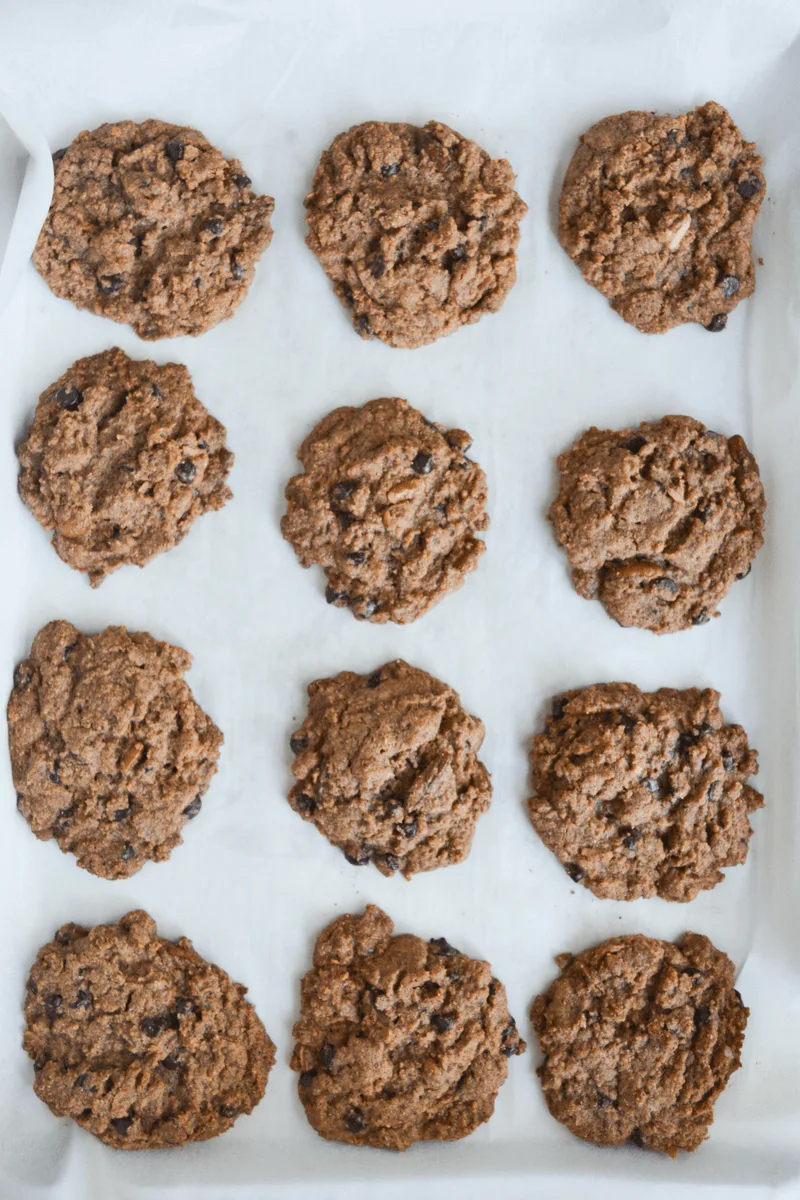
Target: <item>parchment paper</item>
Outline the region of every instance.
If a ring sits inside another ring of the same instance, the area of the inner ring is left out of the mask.
[[[7,680],[42,623],[63,616],[89,632],[119,622],[186,646],[196,658],[188,681],[226,735],[220,772],[173,859],[117,884],[91,877],[52,844],[38,843],[16,811],[6,752],[0,764],[0,892],[4,911],[0,1004],[0,1196],[72,1198],[387,1195],[532,1196],[697,1194],[797,1195],[800,1176],[800,947],[797,935],[798,413],[800,10],[795,2],[583,0],[366,3],[141,0],[137,3],[43,1],[0,6],[0,86],[12,101],[0,126],[0,247],[10,238],[3,286],[16,289],[2,320],[0,387],[0,677]],[[32,1094],[32,1067],[21,1049],[23,980],[38,948],[63,921],[101,922],[143,905],[166,936],[190,935],[199,951],[244,982],[279,1051],[263,1103],[223,1138],[171,1153],[117,1155],[50,1113]],[[371,900],[387,909],[399,930],[446,937],[467,952],[490,959],[532,1049],[512,1064],[493,1119],[462,1144],[418,1147],[401,1156],[326,1144],[307,1126],[288,1064],[301,978],[319,927]],[[747,865],[689,905],[600,901],[567,879],[526,820],[527,744],[556,690],[611,679],[720,689],[725,718],[742,723],[760,752],[765,799]],[[56,301],[29,264],[22,269],[49,200],[47,153],[106,120],[152,116],[196,125],[276,199],[275,238],[236,317],[201,338],[142,343],[131,331]],[[367,118],[445,121],[512,163],[530,212],[523,226],[518,282],[501,313],[422,350],[402,351],[358,339],[304,241],[303,201],[319,154],[338,131]],[[675,1162],[636,1150],[606,1151],[580,1143],[547,1115],[534,1072],[538,1056],[526,1014],[532,999],[556,974],[552,956],[627,930],[674,938],[688,928],[707,934],[741,966],[738,986],[752,1011],[741,1069],[717,1104],[711,1140]],[[768,192],[756,230],[758,289],[716,337],[692,326],[649,339],[622,322],[559,249],[552,224],[561,178],[578,134],[599,117],[634,107],[676,112],[716,98],[765,154]],[[688,413],[729,434],[741,432],[759,459],[769,502],[767,541],[748,580],[735,586],[716,622],[676,636],[622,629],[574,592],[544,516],[555,483],[553,457],[591,423],[612,428],[670,412]],[[201,400],[226,424],[235,458],[232,504],[200,521],[182,546],[142,570],[122,569],[96,591],[59,561],[16,495],[14,449],[40,394],[74,359],[117,344],[134,356],[186,362]],[[321,572],[302,571],[277,528],[300,439],[334,405],[400,394],[432,418],[468,429],[491,484],[488,553],[465,587],[411,627],[370,626],[324,604]],[[367,670],[399,655],[450,682],[488,727],[484,754],[496,791],[466,864],[406,881],[353,867],[289,809],[289,734],[303,713],[307,682],[342,669]],[[17,206],[26,149],[34,156]]]

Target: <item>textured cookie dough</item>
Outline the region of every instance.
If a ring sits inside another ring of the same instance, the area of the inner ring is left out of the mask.
[[[216,770],[223,735],[195,701],[183,676],[193,661],[187,651],[160,641],[145,633],[127,633],[124,627],[110,627],[101,633],[87,637],[66,621],[53,621],[37,633],[29,657],[17,666],[8,711],[10,757],[18,808],[40,840],[55,838],[62,851],[75,855],[79,866],[110,880],[133,876],[149,860],[164,861],[181,841],[181,828],[201,810],[201,798]]]
[[[588,429],[569,450],[559,456],[560,487],[547,515],[571,565],[573,582],[580,596],[599,599],[611,617],[624,626],[636,626],[663,634],[707,623],[735,580],[744,579],[763,540],[765,499],[756,462],[740,436],[725,437],[687,416],[668,416],[658,421],[617,431]]]
[[[726,110],[713,102],[676,117],[633,111],[603,119],[582,136],[564,179],[560,203],[559,241],[591,285],[601,292],[624,319],[646,333],[661,333],[681,323],[696,322],[715,333],[725,328],[728,313],[755,290],[755,276],[751,250],[752,231],[765,192],[762,161],[753,143],[745,142]]]
[[[45,530],[53,532],[52,546],[68,565],[87,574],[93,587],[122,564],[143,565],[184,538],[198,515],[221,508],[232,495],[225,482],[235,456],[225,448],[226,430],[196,398],[188,370],[180,364],[133,360],[116,348],[78,361],[41,395],[27,438],[19,445],[19,495]]]
[[[113,1148],[131,1150],[163,1148],[214,1137],[232,1127],[237,1117],[253,1110],[263,1096],[276,1051],[241,984],[234,983],[223,970],[201,958],[186,938],[171,941],[158,936],[154,920],[143,911],[134,911],[114,923],[88,929],[76,924],[65,924],[39,952],[26,985],[24,1048],[35,1064],[34,1091],[57,1117],[68,1117]]]
[[[349,671],[309,684],[309,709],[303,724],[289,741],[295,757],[292,769],[297,781],[289,794],[289,802],[356,866],[373,862],[385,876],[399,871],[405,876],[460,862],[468,855],[478,818],[489,807],[492,792],[489,774],[477,756],[485,736],[482,722],[464,711],[457,692],[427,673],[398,659],[363,677]]]
[[[257,261],[271,240],[272,197],[256,195],[238,159],[227,160],[197,130],[149,119],[141,124],[125,120],[80,133],[66,149],[54,153],[55,186],[51,206],[34,251],[33,262],[54,294],[96,314],[130,324],[143,339],[202,334],[231,315],[248,291]]]
[[[688,932],[677,945],[636,934],[612,938],[575,957],[565,953],[556,959],[563,973],[532,1006],[531,1018],[545,1058],[539,1072],[545,1099],[552,1115],[578,1137],[602,1145],[620,1145],[628,1141],[676,1157],[678,1150],[693,1151],[704,1141],[714,1118],[714,1103],[741,1062],[740,1054],[749,1013],[734,985],[734,964],[705,937]]]
[[[323,1138],[403,1151],[416,1141],[462,1139],[491,1117],[497,1093],[507,1076],[507,1059],[526,1050],[508,1010],[505,990],[486,962],[466,957],[441,937],[427,941],[409,934],[393,936],[393,923],[381,909],[369,904],[362,915],[341,915],[319,934],[314,953],[314,964],[301,983],[301,1017],[292,1030],[296,1042],[290,1067],[300,1073],[299,1094],[310,1123]]]
[[[411,348],[429,343],[500,309],[516,278],[516,253],[520,223],[528,208],[515,191],[513,169],[505,159],[493,160],[475,143],[436,121],[422,126],[371,121],[339,134],[321,157],[306,204],[309,231],[306,241],[332,282],[337,296],[350,311],[355,329],[364,338],[376,337],[391,346]]]
[[[286,485],[287,511],[281,522],[282,535],[291,543],[303,567],[319,564],[327,575],[326,601],[349,610],[358,618],[380,623],[390,620],[402,624],[413,621],[458,586],[477,565],[486,546],[476,535],[488,529],[486,476],[480,467],[465,455],[472,441],[466,432],[429,421],[401,398],[382,398],[357,407],[340,407],[321,420],[296,452],[305,470]]]
[[[629,683],[610,683],[568,692],[557,698],[543,732],[534,737],[531,754],[534,795],[528,802],[530,817],[543,842],[558,858],[573,881],[582,884],[600,897],[626,900],[657,895],[672,901],[687,901],[725,879],[720,869],[744,863],[752,831],[748,816],[763,805],[763,797],[746,782],[758,769],[756,752],[749,749],[746,733],[739,725],[724,725],[717,691],[662,689],[648,694]]]

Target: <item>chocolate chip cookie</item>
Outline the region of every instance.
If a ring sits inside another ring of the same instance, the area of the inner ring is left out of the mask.
[[[561,475],[559,492],[547,515],[572,567],[572,580],[580,596],[599,599],[609,614],[622,626],[636,626],[661,634],[707,623],[733,583],[749,574],[754,556],[762,544],[766,503],[756,461],[740,436],[725,437],[687,416],[668,416],[658,421],[617,431],[590,429],[556,461]]]
[[[110,880],[133,876],[149,860],[164,861],[181,841],[181,828],[200,812],[202,798],[216,770],[223,735],[196,703],[183,676],[193,661],[186,651],[142,633],[127,633],[124,627],[110,627],[93,637],[82,634],[67,621],[52,621],[37,634],[29,656],[16,667],[8,711],[10,757],[18,808],[40,840],[55,839],[62,851],[74,854],[80,867]]]
[[[725,328],[728,314],[755,289],[755,277],[751,248],[752,231],[765,191],[762,160],[753,143],[746,142],[723,106],[711,102],[677,117],[633,111],[605,118],[583,134],[565,176],[561,194],[559,241],[591,285],[601,292],[624,319],[646,333],[661,333],[681,323],[694,322],[715,333]]]
[[[306,241],[334,285],[335,294],[350,311],[354,327],[363,338],[377,337],[390,346],[412,348],[431,342],[500,309],[516,278],[516,251],[520,222],[528,210],[514,189],[514,171],[505,159],[493,160],[477,144],[436,121],[423,126],[370,121],[339,134],[321,157],[306,204],[309,231]]]
[[[620,1145],[628,1141],[676,1157],[678,1150],[693,1151],[704,1141],[714,1118],[714,1103],[741,1062],[740,1055],[749,1011],[734,986],[734,964],[704,936],[687,932],[677,945],[639,935],[614,937],[574,957],[567,953],[556,958],[562,974],[532,1005],[531,1018],[545,1058],[538,1071],[549,1112],[576,1136],[601,1145]]]
[[[287,511],[281,522],[282,534],[292,545],[303,567],[321,564],[329,580],[325,593],[327,603],[348,608],[355,617],[381,623],[391,620],[401,624],[410,623],[459,586],[477,564],[486,546],[476,535],[488,528],[486,479],[483,470],[465,454],[472,442],[467,432],[430,421],[401,398],[383,398],[355,407],[339,407],[318,423],[296,452],[306,472],[291,479],[286,487]]]
[[[78,307],[129,325],[144,339],[201,334],[232,315],[247,293],[258,259],[271,240],[272,197],[256,195],[238,159],[228,160],[196,130],[155,120],[113,122],[79,134],[69,146],[54,155],[55,186],[51,206],[34,251],[33,263],[55,295],[70,300]]]
[[[373,862],[385,876],[399,871],[405,876],[461,862],[469,853],[478,818],[489,807],[492,792],[489,774],[477,756],[484,738],[483,723],[463,710],[457,692],[424,671],[398,659],[363,677],[349,671],[309,684],[309,709],[302,726],[291,736],[290,745],[295,757],[292,769],[297,780],[288,797],[293,809],[312,824],[356,866]]]
[[[602,898],[627,900],[658,895],[667,900],[687,901],[725,879],[720,869],[744,863],[753,831],[747,817],[763,805],[763,797],[746,782],[758,769],[756,752],[750,749],[745,731],[739,725],[723,725],[718,693],[710,689],[663,689],[646,694],[630,683],[609,683],[568,692],[557,698],[543,730],[533,740],[531,755],[534,795],[527,803],[531,819],[544,844],[557,856],[570,878]]]
[[[235,456],[225,448],[226,429],[210,415],[195,395],[188,369],[181,365],[132,360],[119,348],[79,360],[41,395],[29,433],[17,450],[21,468],[18,483],[21,498],[45,530],[53,532],[53,547],[66,564],[87,574],[93,587],[122,564],[146,565],[153,557],[181,542],[199,515],[222,507],[232,496],[225,482]]]
[[[427,941],[409,934],[393,936],[393,923],[381,909],[369,904],[362,915],[341,915],[319,934],[314,953],[314,964],[301,983],[301,1017],[292,1030],[296,1042],[290,1067],[300,1073],[299,1094],[311,1126],[326,1139],[403,1151],[416,1141],[462,1139],[491,1117],[497,1093],[507,1076],[507,1059],[526,1050],[507,1007],[505,990],[487,963],[462,954],[441,937]]]
[[[56,1116],[69,1118],[116,1150],[158,1149],[212,1138],[230,1129],[238,1116],[251,1112],[263,1096],[276,1051],[242,985],[233,982],[223,970],[201,958],[186,937],[171,941],[158,936],[154,920],[143,911],[134,911],[114,923],[88,929],[76,924],[65,924],[39,952],[26,985],[24,1047],[35,1066],[34,1091]]]

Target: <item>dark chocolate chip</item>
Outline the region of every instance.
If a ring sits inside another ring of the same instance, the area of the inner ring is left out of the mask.
[[[384,259],[382,256],[378,256],[373,259],[370,265],[370,271],[375,279],[382,277],[386,269],[386,264]]]
[[[570,863],[565,865],[565,871],[572,880],[579,883],[585,876],[585,870],[576,863]]]
[[[700,505],[694,510],[694,514],[701,523],[706,523],[711,509],[704,505]]]
[[[379,687],[382,681],[382,672],[378,669],[368,677],[366,684],[367,688],[372,689]]]
[[[69,1005],[70,1009],[85,1008],[90,1008],[93,1004],[93,998],[90,992],[84,989],[79,989],[76,994],[76,1000]]]
[[[736,998],[738,1002],[739,1006],[743,1007],[744,1003],[741,995],[738,989],[733,989],[733,993]]]
[[[367,1128],[367,1124],[360,1109],[354,1107],[344,1116],[344,1123],[346,1127],[351,1133],[356,1134],[363,1132]]]
[[[353,525],[358,519],[351,513],[343,510],[336,512],[337,519],[342,530],[345,531]]]
[[[400,860],[397,856],[390,853],[382,855],[382,861],[386,868],[392,872],[397,871],[400,867]]]
[[[629,1143],[644,1149],[645,1145],[644,1140],[641,1132],[637,1127],[631,1133],[628,1139]]]
[[[374,615],[379,609],[379,602],[373,599],[368,599],[358,596],[351,602],[354,609],[354,614],[360,619],[368,619]],[[356,604],[360,607],[355,608]]]
[[[455,1020],[454,1014],[446,1014],[440,1013],[431,1015],[430,1023],[438,1033],[443,1033],[449,1031],[453,1027]]]
[[[236,187],[241,190],[249,186],[252,182],[249,176],[243,173],[234,176],[233,181]]]
[[[437,994],[440,990],[440,985],[432,980],[428,980],[423,983],[422,988],[423,993],[430,996]]]
[[[314,812],[317,806],[314,798],[305,794],[301,793],[295,797],[294,804],[297,811],[301,813],[309,813]]]
[[[173,138],[166,144],[165,151],[168,158],[175,164],[184,157],[185,146],[182,140],[178,138]]]
[[[59,163],[64,157],[67,151],[67,147],[55,150],[52,155],[52,159],[54,164]]]
[[[418,831],[418,822],[414,817],[404,822],[400,823],[399,828],[403,835],[408,838],[414,837]]]
[[[200,812],[202,805],[202,800],[200,795],[198,795],[182,810],[182,814],[188,819],[191,820]]]
[[[692,977],[700,974],[699,969],[693,966],[689,965],[688,966],[681,968],[681,973],[688,976]]]
[[[136,857],[136,851],[131,843],[125,843],[121,855],[122,861],[129,861]]]
[[[624,833],[622,840],[622,844],[626,849],[630,850],[634,849],[641,835],[641,834],[637,829],[626,828],[620,832]]]
[[[358,486],[358,481],[346,479],[339,481],[333,485],[330,491],[330,497],[333,502],[339,503],[347,499],[355,490]]]
[[[656,578],[653,582],[654,586],[671,595],[676,595],[679,591],[679,585],[672,579],[666,576]]]
[[[625,713],[620,713],[618,725],[623,728],[626,733],[631,733],[637,724],[637,718],[631,714]]]
[[[349,562],[356,566],[360,566],[365,563],[367,556],[365,550],[347,552],[345,556]]]
[[[317,1073],[314,1069],[305,1071],[300,1074],[299,1081],[300,1086],[307,1089],[312,1083],[317,1074]]]
[[[296,733],[291,736],[289,743],[291,751],[295,754],[298,754],[308,746],[308,738],[306,734],[302,733]]]
[[[698,614],[693,617],[691,622],[693,626],[703,625],[709,622],[710,617],[706,609],[701,609]]]
[[[83,1073],[79,1074],[75,1081],[75,1085],[82,1088],[86,1083],[88,1079],[88,1073]]]
[[[348,598],[346,592],[338,590],[329,584],[325,590],[325,599],[328,604],[339,604],[346,603]]]
[[[597,1108],[604,1109],[614,1107],[614,1102],[610,1097],[603,1093],[598,1091],[597,1096]]]
[[[412,462],[412,470],[419,475],[425,475],[429,474],[434,464],[433,456],[423,451],[419,451],[416,455]]]
[[[434,948],[435,953],[439,956],[448,958],[459,954],[460,952],[454,947],[443,937],[431,939],[429,944]]]
[[[169,1018],[165,1015],[161,1014],[156,1016],[141,1018],[139,1025],[141,1031],[148,1037],[152,1038],[161,1034],[169,1026]]]
[[[61,994],[48,994],[44,1000],[44,1007],[46,1015],[51,1021],[59,1017],[63,1016],[63,1002]]]
[[[372,333],[367,315],[363,313],[357,315],[356,322],[356,327],[359,332],[369,337]]]
[[[735,766],[735,761],[734,756],[727,751],[723,751],[722,756],[722,762],[724,770],[729,773],[733,771]]]
[[[77,388],[67,388],[61,385],[52,397],[62,410],[69,411],[76,411],[83,402],[84,398],[82,392]]]
[[[752,569],[752,564],[743,572],[737,574],[736,579],[741,580],[747,577],[750,573]]]
[[[752,176],[741,181],[737,186],[737,190],[743,199],[750,199],[761,191],[762,186],[761,181],[758,177]]]
[[[738,293],[740,286],[739,278],[735,275],[724,275],[720,280],[718,285],[726,298],[730,298]]]
[[[219,217],[212,217],[203,222],[203,229],[215,236],[221,234],[224,228],[224,220]]]
[[[245,275],[245,268],[237,259],[233,258],[231,260],[231,273],[234,280],[241,281]]]
[[[357,866],[366,865],[371,862],[372,856],[372,852],[366,846],[354,854],[345,851],[344,855],[349,864]]]
[[[124,283],[123,276],[118,274],[107,275],[99,276],[97,280],[97,286],[101,293],[105,295],[112,295],[120,291]]]
[[[701,1027],[707,1024],[710,1019],[710,1008],[706,1005],[700,1005],[695,1010],[694,1019],[697,1027]]]
[[[400,168],[399,163],[392,163],[388,164],[381,165],[380,171],[381,175],[386,179],[393,177],[399,172]]]
[[[49,773],[49,777],[50,781],[58,785],[62,785],[62,781],[59,773],[60,769],[60,760],[56,758],[53,765],[53,769]]]
[[[179,1069],[181,1064],[177,1058],[176,1058],[171,1054],[161,1060],[159,1065],[165,1069],[171,1071]]]
[[[719,332],[725,329],[727,322],[727,315],[724,313],[720,313],[713,316],[710,322],[703,327],[708,331],[713,332]]]
[[[324,1069],[328,1069],[332,1065],[336,1052],[335,1046],[330,1043],[325,1042],[319,1052],[319,1062]]]
[[[178,997],[175,1002],[174,1008],[177,1016],[184,1015],[191,1011],[195,1011],[195,1006],[193,1002],[183,997]]]
[[[119,1135],[125,1137],[130,1127],[133,1123],[133,1119],[129,1117],[122,1118],[113,1118],[110,1123]]]
[[[24,662],[17,665],[14,672],[13,681],[14,688],[18,690],[22,690],[28,687],[33,678],[33,673]]]
[[[74,811],[73,807],[68,807],[59,810],[56,821],[54,821],[52,826],[53,832],[56,837],[64,835],[70,827]]]
[[[26,986],[28,991],[33,995],[38,995],[38,986],[33,978],[28,978]]]
[[[622,444],[622,447],[632,453],[637,454],[647,444],[647,440],[644,436],[636,434]]]
[[[114,810],[113,815],[114,822],[119,822],[125,820],[132,814],[133,810],[132,805],[122,809]]]
[[[234,1119],[240,1115],[241,1111],[240,1107],[229,1105],[221,1105],[218,1110],[220,1115],[221,1116],[226,1119]]]
[[[179,463],[175,470],[175,474],[178,480],[184,484],[190,484],[194,479],[196,475],[196,468],[193,462],[189,459],[185,459]]]
[[[563,697],[556,697],[552,703],[551,714],[554,719],[558,720],[564,717],[567,705],[567,700]]]

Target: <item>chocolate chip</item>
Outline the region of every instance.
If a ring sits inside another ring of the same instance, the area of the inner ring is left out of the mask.
[[[691,622],[693,626],[703,625],[709,622],[710,617],[706,609],[703,608],[693,617]]]
[[[324,1069],[328,1069],[332,1065],[336,1052],[335,1046],[330,1043],[326,1042],[321,1048],[319,1052],[319,1061]]]
[[[345,479],[334,484],[330,490],[330,497],[333,502],[339,503],[349,498],[358,486],[358,481],[354,480]]]
[[[179,463],[175,470],[175,474],[178,480],[184,484],[190,484],[194,479],[196,475],[196,468],[193,462],[189,459],[185,459]]]
[[[701,1027],[707,1024],[710,1019],[710,1008],[706,1005],[700,1005],[695,1010],[694,1017],[696,1026]]]
[[[182,814],[188,819],[191,820],[200,812],[202,805],[202,800],[200,795],[198,795],[182,810]]]
[[[355,523],[357,519],[353,514],[344,510],[336,512],[337,519],[342,530],[345,531]]]
[[[125,843],[121,855],[122,861],[129,861],[136,857],[136,851],[131,843]]]
[[[59,773],[60,769],[60,761],[58,758],[54,760],[53,768],[49,773],[49,780],[55,784],[61,785],[62,781]]]
[[[28,687],[33,678],[33,674],[25,662],[17,665],[14,672],[13,681],[13,685],[16,690],[22,690]]]
[[[75,1086],[83,1088],[88,1080],[88,1073],[83,1073],[79,1074],[75,1081]]]
[[[110,1123],[118,1134],[123,1137],[127,1135],[128,1130],[133,1123],[133,1119],[129,1117],[122,1118],[113,1118]]]
[[[419,451],[416,455],[412,462],[412,470],[419,475],[425,475],[429,474],[434,464],[433,456],[423,451]]]
[[[365,600],[362,596],[356,596],[351,603],[355,615],[360,619],[368,619],[374,615],[379,609],[379,602],[370,598]]]
[[[636,1127],[631,1133],[628,1139],[629,1143],[644,1149],[645,1145],[641,1131]]]
[[[349,562],[356,566],[360,566],[364,564],[367,556],[365,551],[360,550],[358,551],[347,552],[345,556]]]
[[[79,989],[76,994],[76,1000],[69,1005],[70,1009],[85,1008],[90,1008],[93,1004],[93,998],[90,992],[84,989]]]
[[[598,1108],[603,1109],[614,1107],[614,1102],[610,1097],[603,1093],[598,1091],[596,1104]]]
[[[429,944],[433,947],[436,954],[441,957],[451,957],[460,953],[457,949],[450,944],[443,936],[438,938],[431,939]]]
[[[249,186],[252,182],[249,176],[243,173],[234,176],[233,181],[236,187],[241,190]]]
[[[231,272],[232,276],[235,281],[241,281],[245,275],[245,268],[237,259],[233,258],[231,260]]]
[[[656,578],[653,582],[654,586],[671,595],[676,595],[679,591],[679,585],[673,580],[666,576]]]
[[[568,702],[566,698],[562,697],[556,697],[552,703],[551,714],[554,719],[559,720],[564,716]]]
[[[344,855],[349,864],[357,866],[366,865],[372,860],[372,853],[367,847],[363,847],[353,855],[345,850]]]
[[[185,146],[182,140],[178,138],[173,138],[166,144],[165,151],[168,158],[175,164],[184,157]]]
[[[33,978],[28,978],[26,986],[28,991],[33,995],[38,995],[38,986]]]
[[[422,988],[423,993],[430,996],[437,994],[440,990],[440,985],[432,980],[428,980],[423,983]]]
[[[54,394],[53,399],[63,411],[76,411],[83,402],[84,398],[82,392],[77,388],[67,388],[61,385]]]
[[[432,1014],[430,1021],[431,1025],[435,1028],[437,1032],[442,1033],[449,1031],[453,1027],[455,1019],[454,1014],[440,1014]]]
[[[325,599],[328,604],[341,604],[347,602],[347,596],[346,592],[338,590],[329,584],[325,590]]]
[[[357,316],[356,321],[356,327],[359,332],[369,337],[372,333],[367,315],[362,313]]]
[[[196,1007],[193,1002],[186,998],[182,997],[178,997],[175,1002],[174,1009],[177,1016],[184,1015],[191,1011],[196,1011]]]
[[[132,806],[129,805],[128,807],[116,810],[113,813],[113,822],[119,822],[125,820],[132,814],[133,810]]]
[[[44,1007],[47,1018],[52,1021],[59,1017],[63,1016],[62,1008],[63,1004],[62,996],[59,994],[48,994],[44,1000]]]
[[[356,1134],[363,1132],[367,1128],[367,1124],[360,1109],[354,1107],[344,1116],[344,1124],[351,1133]]]
[[[400,168],[399,163],[393,163],[389,164],[385,164],[381,166],[380,171],[381,175],[386,179],[393,177],[399,172]]]
[[[727,322],[727,315],[723,313],[720,313],[713,316],[710,322],[703,327],[708,331],[713,332],[719,332],[725,329]]]
[[[620,713],[618,725],[623,728],[626,733],[631,733],[637,724],[637,718],[627,713]]]
[[[387,869],[393,872],[398,870],[400,867],[400,860],[397,856],[389,853],[383,855],[381,860]]]
[[[386,269],[386,264],[384,259],[382,256],[378,256],[373,259],[370,265],[370,271],[375,279],[382,277]]]
[[[158,1036],[168,1027],[169,1021],[167,1016],[162,1014],[155,1016],[142,1018],[139,1023],[140,1030],[148,1037],[152,1038]]]
[[[741,995],[738,989],[733,989],[733,993],[737,1000],[739,1006],[744,1007],[744,1003]]]
[[[378,669],[368,677],[366,684],[367,688],[372,689],[379,687],[382,681],[382,672]]]
[[[741,181],[737,186],[737,190],[740,196],[746,200],[751,198],[760,192],[762,186],[761,181],[758,177],[752,176]]]
[[[224,222],[222,218],[218,217],[212,217],[203,222],[203,229],[215,236],[221,234],[224,228]]]
[[[723,751],[722,756],[722,762],[724,770],[729,773],[733,771],[735,766],[735,761],[734,756],[727,751]]]
[[[317,806],[314,798],[302,793],[295,796],[294,805],[297,811],[301,813],[309,813],[314,812]]]
[[[226,1119],[234,1119],[239,1116],[241,1112],[241,1108],[237,1106],[227,1105],[221,1105],[218,1110],[220,1115],[221,1116]]]
[[[314,1069],[305,1071],[300,1074],[299,1081],[300,1086],[307,1089],[311,1084],[318,1073]]]
[[[624,833],[622,840],[623,846],[629,850],[633,850],[635,847],[641,835],[641,834],[637,829],[626,828],[620,831]]]
[[[405,837],[410,838],[416,836],[418,829],[418,822],[414,817],[404,822],[400,823],[399,829]]]
[[[61,148],[52,153],[52,160],[54,164],[59,163],[64,157],[67,151],[67,148]]]
[[[69,807],[59,810],[56,821],[54,821],[52,826],[53,832],[56,837],[66,834],[70,827],[74,811],[73,807]]]
[[[752,564],[747,567],[747,569],[743,572],[737,574],[736,579],[741,580],[747,577],[751,572],[752,568]]]
[[[295,754],[297,754],[308,747],[308,738],[306,734],[302,733],[296,733],[291,736],[289,743],[291,751]]]
[[[726,298],[730,298],[738,293],[740,286],[739,278],[735,275],[724,275],[720,280],[718,285]]]
[[[637,434],[633,436],[627,441],[622,443],[622,447],[632,453],[637,454],[647,443],[647,439],[643,436]]]
[[[572,880],[579,883],[585,876],[585,870],[576,863],[570,863],[565,865],[565,871]]]
[[[101,293],[105,295],[112,295],[120,291],[123,286],[124,282],[122,275],[117,274],[99,276],[97,280],[97,286]]]

